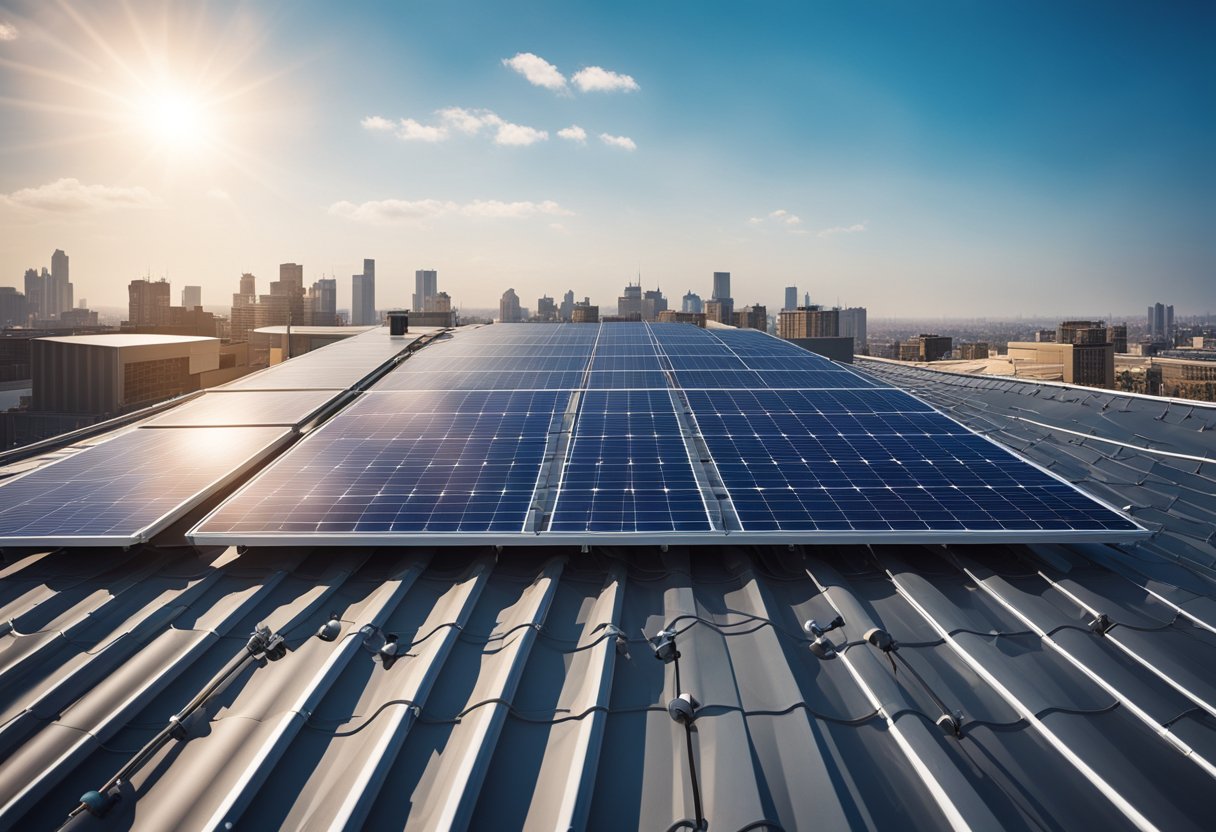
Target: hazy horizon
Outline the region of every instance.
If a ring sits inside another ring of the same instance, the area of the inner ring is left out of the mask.
[[[338,306],[350,306],[350,277],[368,256],[377,260],[377,307],[407,306],[416,269],[433,268],[459,307],[491,307],[509,286],[527,303],[571,289],[610,309],[628,280],[661,287],[674,303],[689,288],[708,298],[712,271],[732,271],[735,303],[779,305],[786,284],[822,303],[866,306],[873,317],[1017,319],[1081,309],[1102,316],[1165,301],[1180,315],[1210,312],[1216,255],[1207,226],[1213,214],[1216,74],[1209,52],[1216,14],[1211,5],[1059,4],[767,4],[621,3],[587,8],[547,2],[519,9],[467,2],[384,4],[82,2],[0,2],[0,285],[20,286],[25,268],[46,266],[55,247],[70,254],[75,293],[95,306],[124,306],[130,279],[167,276],[177,304],[182,285],[201,285],[205,305],[225,304],[247,270],[265,293],[281,262],[303,263],[306,284],[331,273],[338,278]]]

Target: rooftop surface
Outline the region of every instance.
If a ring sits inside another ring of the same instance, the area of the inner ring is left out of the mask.
[[[1114,393],[876,367],[873,372],[1138,519],[1152,536],[1120,543],[784,545],[495,546],[189,546],[183,536],[223,495],[184,514],[146,543],[124,548],[31,547],[5,550],[0,579],[0,747],[0,828],[104,828],[693,829],[700,813],[711,829],[1203,829],[1209,827],[1216,738],[1216,409]],[[699,702],[690,731],[668,714],[680,692]],[[678,662],[658,660],[662,630],[674,639]],[[79,801],[89,789],[113,795],[87,811]],[[363,367],[344,395],[366,397]],[[280,635],[286,650],[266,649]]]
[[[44,337],[39,340],[81,345],[119,348],[145,346],[154,346],[203,342],[219,342],[217,338],[197,336],[127,333],[112,333],[108,334],[65,336]]]

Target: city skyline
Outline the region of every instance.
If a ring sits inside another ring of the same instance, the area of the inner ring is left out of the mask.
[[[464,3],[386,9],[362,3],[345,6],[338,22],[320,2],[293,4],[291,15],[256,4],[130,4],[127,14],[109,14],[106,3],[0,4],[0,153],[1,274],[7,286],[58,247],[71,253],[77,294],[100,306],[120,306],[129,280],[150,273],[221,299],[244,271],[268,281],[280,262],[305,263],[305,281],[338,275],[338,307],[351,307],[349,279],[366,257],[379,263],[378,306],[409,306],[414,271],[437,268],[457,306],[490,308],[509,285],[526,301],[570,288],[605,303],[639,267],[644,283],[709,296],[709,273],[729,270],[742,287],[733,300],[779,307],[784,286],[797,285],[817,302],[868,306],[875,315],[1035,315],[1055,308],[1135,311],[1151,291],[1171,296],[1180,314],[1208,311],[1215,254],[1203,226],[1212,212],[1211,101],[1216,81],[1204,51],[1214,11],[1197,5],[1155,15],[1133,5],[1107,4],[1098,20],[1082,6],[848,8],[774,4],[739,16],[682,3],[573,10],[555,3],[526,16]],[[490,26],[470,37],[463,24],[475,8]]]

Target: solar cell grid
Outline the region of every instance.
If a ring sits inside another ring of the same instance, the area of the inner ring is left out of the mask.
[[[394,533],[521,532],[534,493],[554,415],[564,410],[570,394],[443,393],[420,397],[391,393],[368,393],[369,404],[338,417],[277,462],[203,522],[211,531],[225,533],[359,535]],[[440,435],[447,409],[476,425],[474,431],[452,430]],[[399,414],[413,408],[415,419],[401,419]]]
[[[560,491],[549,528],[554,532],[603,532],[607,533],[709,531],[711,527],[669,394],[661,393],[643,397],[636,392],[588,392],[582,406],[572,446],[563,469]]]

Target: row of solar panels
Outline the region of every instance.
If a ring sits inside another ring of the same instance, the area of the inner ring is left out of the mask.
[[[466,333],[422,350],[214,511],[190,533],[194,542],[302,544],[494,541],[563,543],[606,540],[648,543],[677,536],[682,542],[719,541],[727,535],[763,540],[822,542],[851,540],[1110,539],[1143,533],[1134,523],[901,392],[765,334],[748,330],[703,330],[683,325],[609,324],[600,326],[498,325]]]
[[[207,392],[110,439],[91,446],[61,460],[0,483],[0,544],[10,546],[63,545],[128,545],[146,540],[269,458],[299,430],[327,410],[332,409],[404,351],[413,339],[390,339],[383,328],[352,337]]]

